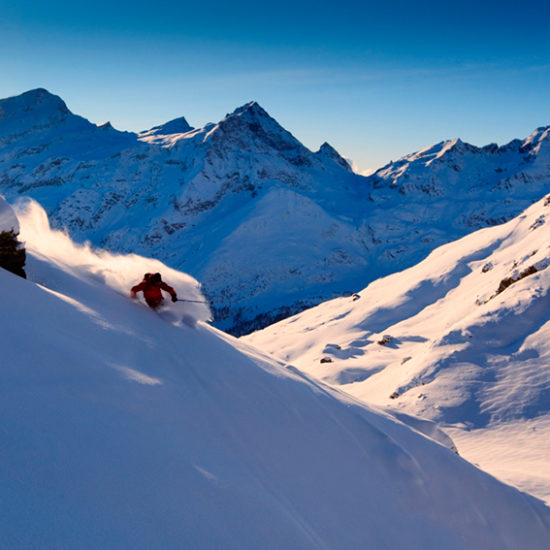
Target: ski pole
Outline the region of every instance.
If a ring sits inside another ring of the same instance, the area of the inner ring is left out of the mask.
[[[178,298],[177,301],[182,302],[200,303],[204,303],[206,304],[211,302],[201,300],[197,300],[183,299]]]

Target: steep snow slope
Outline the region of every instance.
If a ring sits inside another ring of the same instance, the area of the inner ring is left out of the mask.
[[[478,231],[462,239],[439,248],[417,266],[372,283],[356,297],[331,301],[252,335],[245,340],[293,364],[308,373],[345,390],[364,401],[433,420],[447,427],[462,454],[507,481],[550,501],[550,270],[549,195],[506,224]]]
[[[3,512],[0,516],[0,532],[3,548],[265,548],[332,548],[489,549],[546,548],[550,532],[550,509],[534,499],[496,481],[447,450],[388,417],[308,379],[292,368],[286,368],[201,322],[194,329],[140,306],[119,293],[131,268],[140,273],[148,260],[137,256],[117,257],[71,246],[66,237],[35,230],[37,211],[31,207],[20,221],[29,252],[29,275],[36,282],[26,281],[0,270],[0,345],[2,350],[0,395],[2,442],[0,473]],[[196,284],[182,273],[176,282],[180,292],[196,291]],[[174,282],[179,275],[164,268]]]
[[[540,128],[524,141],[516,140],[505,146],[474,147],[457,140],[442,142],[390,164],[367,178],[352,173],[347,162],[326,142],[313,154],[254,102],[242,106],[217,123],[193,130],[183,117],[138,134],[116,131],[109,123],[99,127],[71,113],[61,99],[43,90],[34,90],[17,97],[0,100],[0,191],[12,200],[26,194],[43,204],[56,227],[66,227],[74,238],[120,252],[133,252],[153,256],[200,279],[212,303],[216,325],[240,335],[327,299],[356,289],[381,276],[413,265],[437,246],[478,228],[508,220],[546,193],[550,180],[550,129]]]

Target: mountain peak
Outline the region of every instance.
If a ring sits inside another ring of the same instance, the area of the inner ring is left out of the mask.
[[[269,116],[265,110],[255,101],[252,101],[240,107],[239,107],[232,113],[226,116],[241,116],[245,114],[256,116]]]
[[[459,138],[452,139],[440,142],[400,159],[406,162],[420,161],[419,162],[429,164],[435,160],[440,160],[444,158],[449,158],[449,154],[452,157],[457,155],[462,156],[468,153],[475,153],[479,151],[479,148],[463,141]]]
[[[229,122],[231,123],[242,122],[248,124],[264,126],[268,125],[273,130],[276,126],[280,126],[275,119],[274,119],[254,100],[235,109],[232,113],[228,113],[221,122],[221,124]]]
[[[274,134],[289,133],[274,119],[254,100],[234,110],[232,113],[226,115],[222,121],[220,121],[219,126],[224,129],[233,131],[239,128],[245,128],[255,134],[261,133],[268,134]]]
[[[229,113],[220,121],[219,126],[225,129],[234,129],[238,127],[247,127],[253,131],[257,131],[260,127],[269,131],[273,131],[277,128],[284,130],[256,101],[252,101],[237,108],[231,113]]]
[[[183,116],[169,121],[161,125],[156,126],[147,131],[142,133],[150,135],[164,135],[179,134],[186,133],[194,129],[189,125],[186,119]]]
[[[15,116],[19,117],[25,113],[42,114],[47,114],[59,116],[65,116],[70,113],[65,103],[59,96],[52,94],[45,89],[41,88],[37,88],[23,93],[19,95],[0,100],[0,118],[10,118]]]
[[[526,152],[531,152],[538,155],[543,147],[547,152],[550,144],[550,126],[541,126],[535,130],[525,139],[521,145],[520,150],[525,153]]]
[[[42,104],[59,106],[63,106],[66,108],[64,101],[58,96],[50,92],[44,88],[36,88],[23,93],[13,98],[7,98],[10,99],[14,99],[19,98],[29,104],[33,104],[37,105]]]
[[[32,90],[28,91],[18,96],[10,97],[0,100],[0,124],[5,132],[18,134],[29,130],[33,128],[38,128],[52,126],[65,121],[71,114],[65,103],[60,97],[53,94],[42,88]]]
[[[340,166],[350,171],[351,171],[351,167],[348,161],[341,156],[335,148],[331,146],[328,142],[324,142],[321,146],[319,150],[315,154],[319,157],[332,159],[335,162]]]
[[[325,141],[320,147],[319,152],[318,150],[319,153],[328,154],[332,155],[337,154],[339,155],[337,151],[329,143]]]
[[[479,148],[475,146],[463,141],[459,138],[456,138],[445,143],[449,146],[447,147],[447,151],[452,151],[456,153],[462,154],[469,153],[475,153],[479,151]]]

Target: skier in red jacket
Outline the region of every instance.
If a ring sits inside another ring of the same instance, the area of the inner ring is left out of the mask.
[[[177,295],[174,289],[162,281],[160,273],[150,274],[151,273],[146,273],[142,282],[131,288],[131,297],[135,299],[138,292],[143,291],[145,300],[150,307],[154,309],[158,308],[162,303],[164,299],[162,294],[161,289],[169,293],[173,302],[177,302]]]

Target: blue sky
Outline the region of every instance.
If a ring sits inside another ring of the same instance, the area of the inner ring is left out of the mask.
[[[219,119],[247,101],[255,100],[308,147],[315,150],[325,139],[364,169],[375,168],[434,142],[457,137],[478,145],[525,137],[538,126],[550,124],[550,3],[546,0],[489,2],[465,0],[459,2],[407,1],[247,1],[109,1],[0,0],[0,97],[15,95],[32,88],[44,87],[63,98],[71,110],[95,122],[111,121],[116,128],[139,131],[183,115],[196,127]]]

